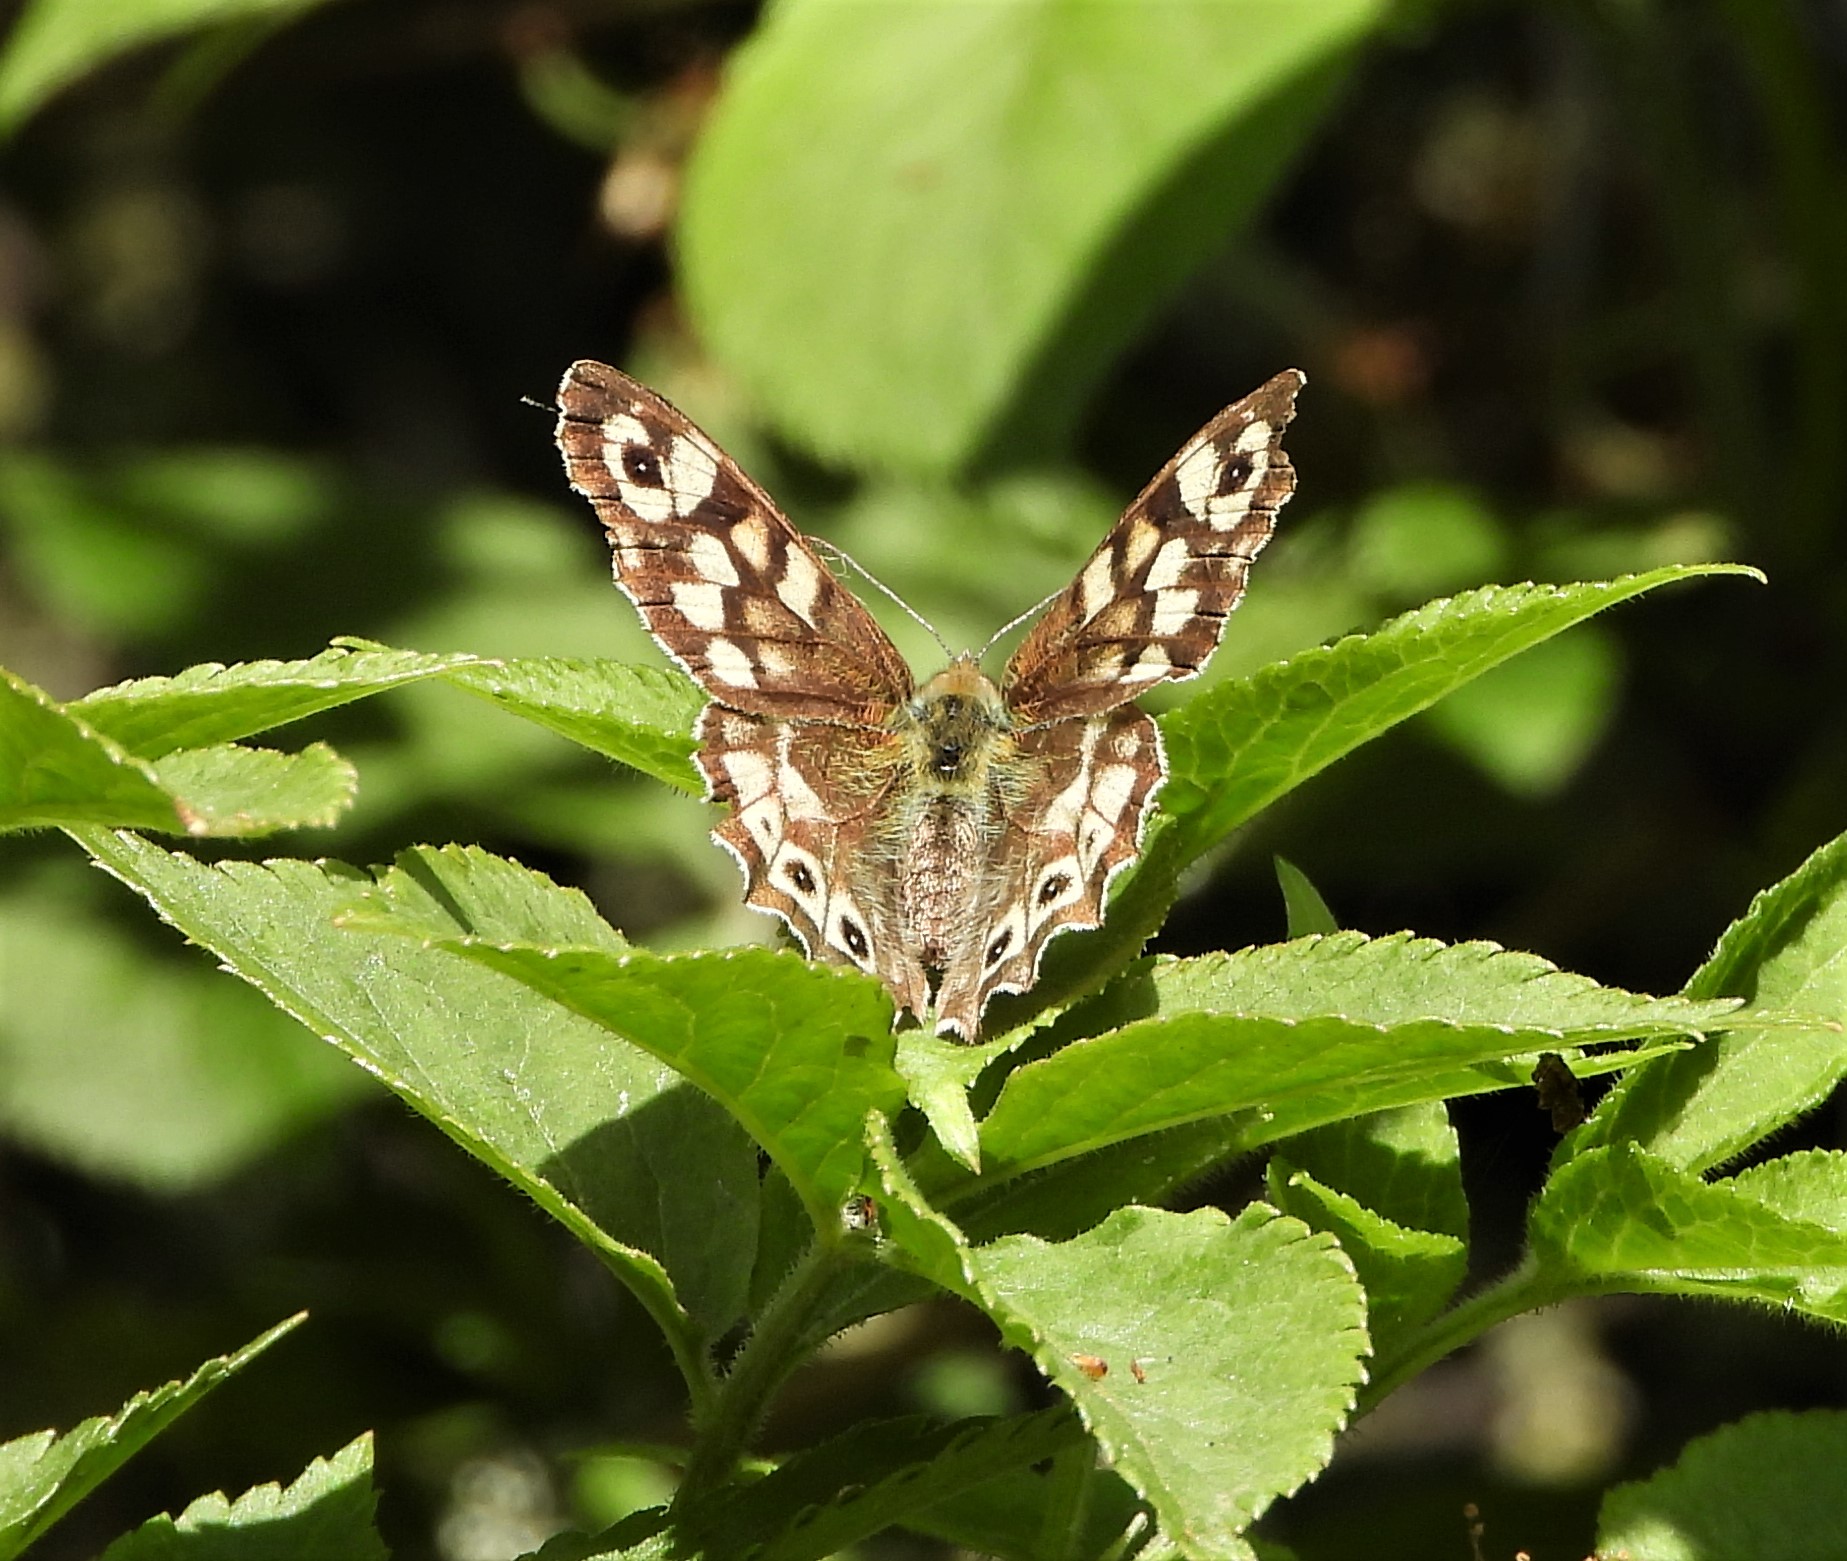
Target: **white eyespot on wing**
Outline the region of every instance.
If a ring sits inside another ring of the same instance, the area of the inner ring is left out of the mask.
[[[1083,873],[1076,855],[1066,855],[1046,864],[1030,887],[1026,906],[1029,936],[1036,933],[1045,922],[1058,911],[1082,898],[1084,891]]]
[[[705,662],[711,676],[734,687],[753,689],[758,686],[754,666],[749,656],[739,647],[727,639],[715,637],[708,642],[704,651]]]
[[[1227,450],[1208,440],[1189,452],[1176,468],[1175,479],[1182,502],[1190,513],[1216,530],[1231,530],[1248,512],[1252,497],[1268,469],[1273,428],[1264,420],[1256,420],[1246,426]],[[1228,468],[1239,467],[1235,483],[1227,489]]]
[[[1126,682],[1154,681],[1164,677],[1173,666],[1165,648],[1157,644],[1151,644],[1144,647],[1137,656],[1135,663],[1122,670],[1119,677]]]
[[[865,919],[850,896],[843,892],[834,895],[829,903],[826,925],[826,936],[829,944],[844,954],[861,969],[876,973],[876,961],[870,932]]]
[[[688,557],[702,579],[718,586],[736,586],[741,582],[730,550],[719,536],[707,531],[694,531],[690,537],[686,549]]]
[[[1093,558],[1080,574],[1078,585],[1078,606],[1083,621],[1092,620],[1116,595],[1116,573],[1111,551],[1105,550]]]
[[[1016,903],[1001,921],[989,929],[982,951],[982,968],[984,975],[993,972],[1025,947],[1025,912]]]
[[[672,604],[694,628],[706,633],[716,634],[727,626],[725,587],[704,580],[674,582],[670,588]]]
[[[1156,554],[1145,579],[1145,588],[1160,592],[1176,585],[1191,554],[1185,538],[1175,537],[1164,543]]]
[[[1200,593],[1193,589],[1171,588],[1156,592],[1154,612],[1150,632],[1154,637],[1168,637],[1180,634],[1194,617]]]
[[[787,607],[812,627],[814,623],[813,616],[822,591],[822,583],[819,567],[803,548],[791,546],[786,552],[783,573],[775,583],[776,594]]]
[[[771,887],[785,894],[799,906],[816,926],[826,926],[827,892],[822,866],[814,855],[792,841],[784,841],[777,849],[770,863],[766,877]]]

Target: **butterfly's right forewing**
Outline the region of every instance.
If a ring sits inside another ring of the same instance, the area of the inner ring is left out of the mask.
[[[614,368],[585,359],[570,366],[560,386],[557,436],[572,486],[592,501],[612,543],[617,581],[638,607],[655,638],[714,698],[739,711],[877,727],[913,690],[908,667],[864,606],[841,586],[812,548],[751,480],[670,403]]]

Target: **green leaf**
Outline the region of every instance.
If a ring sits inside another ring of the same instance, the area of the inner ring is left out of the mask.
[[[1467,1242],[1453,1235],[1407,1227],[1386,1218],[1357,1197],[1329,1186],[1277,1155],[1265,1170],[1271,1201],[1312,1229],[1332,1234],[1353,1263],[1367,1302],[1367,1326],[1377,1353],[1385,1357],[1417,1327],[1439,1313],[1465,1277],[1468,1264]]]
[[[1814,1025],[1741,1030],[1695,1052],[1662,1058],[1632,1072],[1605,1097],[1588,1123],[1566,1141],[1563,1154],[1578,1154],[1605,1144],[1633,1141],[1686,1170],[1701,1171],[1725,1162],[1824,1100],[1847,1071],[1847,1051],[1840,1028],[1847,1015],[1847,834],[1819,848],[1791,875],[1755,897],[1748,911],[1723,934],[1713,954],[1685,988],[1695,998],[1735,995],[1754,1009],[1773,1008],[1812,1012],[1823,1021]]]
[[[869,1142],[883,1185],[882,1218],[901,1256],[977,1302],[1000,1327],[1004,1341],[1023,1350],[1071,1400],[1116,1469],[1155,1507],[1165,1535],[1187,1553],[1229,1558],[1251,1555],[1241,1533],[1274,1497],[1292,1490],[1326,1463],[1362,1376],[1364,1298],[1335,1243],[1257,1203],[1233,1220],[1214,1208],[1181,1215],[1132,1206],[1118,1210],[1093,1230],[1060,1244],[1014,1235],[971,1249],[951,1222],[920,1199],[876,1120],[869,1125]]]
[[[1442,1096],[1455,1072],[1472,1064],[1603,1041],[1704,1032],[1733,1012],[1735,1002],[1649,997],[1600,986],[1539,959],[1486,944],[1449,945],[1402,935],[1375,940],[1346,933],[1191,960],[1147,962],[1093,1001],[1104,1019],[1079,1007],[1065,1021],[1083,1038],[1012,1073],[981,1130],[983,1161],[990,1176],[1022,1173],[1136,1135],[1231,1111],[1259,1112],[1243,1133],[1247,1147],[1328,1120]],[[1121,1027],[1088,1035],[1104,1021]]]
[[[1796,1413],[1777,1411],[1749,1416],[1687,1445],[1676,1464],[1643,1481],[1617,1486],[1605,1497],[1599,1517],[1597,1554],[1637,1561],[1790,1561],[1847,1561],[1847,1521],[1839,1494],[1840,1470],[1847,1465],[1847,1413],[1831,1410]]]
[[[730,1496],[706,1502],[680,1526],[684,1550],[708,1556],[750,1556],[753,1561],[822,1561],[926,1508],[1009,1473],[1021,1471],[1085,1440],[1083,1429],[1068,1409],[1062,1407],[1014,1417],[964,1420],[942,1425],[919,1418],[869,1422],[788,1459],[773,1472]]]
[[[1094,1451],[1089,1452],[1090,1466],[1075,1470],[1085,1485],[1073,1503],[1066,1487],[1076,1455],[1067,1453],[1043,1468],[1005,1473],[906,1518],[903,1527],[956,1545],[959,1553],[981,1556],[1058,1556],[1097,1557],[1129,1553],[1113,1549],[1134,1524],[1145,1519],[1146,1509],[1132,1488],[1112,1470],[1094,1466]]]
[[[220,1493],[196,1499],[177,1519],[160,1514],[107,1547],[102,1561],[295,1561],[386,1561],[387,1551],[373,1524],[376,1497],[372,1484],[372,1440],[368,1432],[329,1459],[315,1459],[287,1490],[273,1483],[249,1489],[232,1502]]]
[[[899,1034],[893,1063],[904,1081],[909,1100],[923,1112],[944,1151],[974,1173],[980,1170],[978,1133],[967,1093],[986,1066],[1014,1044],[1008,1041],[968,1044],[943,1040],[920,1028]]]
[[[303,1320],[303,1313],[276,1326],[236,1352],[207,1361],[187,1379],[138,1394],[113,1415],[90,1418],[63,1435],[45,1430],[0,1445],[0,1561],[10,1561],[78,1502],[183,1413]]]
[[[1402,1227],[1467,1238],[1470,1215],[1461,1179],[1459,1138],[1441,1101],[1371,1114],[1298,1135],[1283,1146],[1292,1162],[1328,1186],[1350,1195]]]
[[[154,774],[176,799],[192,836],[249,837],[300,827],[331,826],[350,807],[357,790],[357,773],[353,766],[325,744],[317,742],[294,754],[227,744],[171,753],[153,762]]]
[[[856,464],[938,472],[964,465],[1015,408],[1053,435],[1069,426],[1095,379],[1165,298],[1251,214],[1322,111],[1342,60],[1386,8],[1372,0],[1307,0],[1282,8],[1241,0],[1204,0],[1137,8],[1018,0],[946,8],[932,0],[896,0],[874,7],[799,0],[778,5],[728,63],[727,81],[688,172],[679,233],[683,288],[702,335],[794,437],[824,456]]]
[[[103,688],[68,705],[66,710],[141,759],[156,759],[177,749],[204,747],[238,740],[383,691],[461,668],[485,664],[472,655],[432,655],[379,648],[358,650],[335,646],[307,660],[195,665],[172,677],[150,677]]]
[[[724,1106],[788,1176],[819,1230],[837,1226],[839,1209],[863,1180],[862,1126],[868,1109],[894,1113],[903,1103],[903,1086],[892,1066],[892,1001],[882,985],[854,971],[812,964],[791,952],[752,948],[663,957],[637,951],[450,938],[439,945],[513,979],[672,1067]]]
[[[207,25],[244,18],[289,15],[307,9],[315,0],[138,0],[133,4],[98,4],[91,0],[34,0],[15,24],[0,61],[0,131],[9,130],[31,115],[49,97],[90,70],[121,53]]]
[[[595,751],[687,791],[704,794],[704,781],[692,762],[692,729],[707,698],[688,677],[676,670],[592,660],[532,659],[462,667],[449,674],[450,681]]]
[[[1847,1320],[1839,1299],[1847,1278],[1847,1235],[1813,1220],[1784,1214],[1745,1185],[1710,1183],[1630,1145],[1617,1144],[1580,1155],[1553,1175],[1534,1207],[1529,1226],[1534,1252],[1543,1267],[1583,1288],[1713,1296],[1756,1301],[1837,1321]]]
[[[740,1315],[755,1247],[757,1171],[754,1146],[713,1105],[671,1071],[631,1048],[609,1045],[608,1033],[515,984],[420,940],[462,935],[622,945],[584,898],[516,865],[467,847],[408,851],[376,880],[338,863],[202,864],[124,833],[84,831],[77,836],[104,867],[140,894],[166,919],[293,1016],[336,1045],[454,1139],[520,1188],[588,1244],[656,1317],[696,1393],[704,1382],[704,1344]],[[391,934],[334,924],[370,888],[395,922]]]
[[[1339,924],[1309,878],[1294,864],[1277,855],[1273,860],[1276,876],[1284,898],[1287,922],[1287,937],[1292,940],[1312,935],[1333,934],[1339,930]]]
[[[1763,577],[1740,565],[1672,566],[1603,583],[1493,586],[1426,605],[1368,633],[1302,653],[1239,682],[1216,686],[1163,720],[1171,776],[1161,798],[1164,811],[1179,820],[1193,856],[1341,756],[1525,650],[1620,602],[1672,582],[1715,574]]]
[[[253,991],[207,970],[152,958],[113,924],[39,891],[0,897],[0,943],[8,969],[32,973],[32,980],[0,980],[0,1126],[9,1138],[93,1175],[124,1179],[163,1194],[193,1189],[230,1174],[369,1088],[363,1077]]]
[[[0,831],[75,823],[125,824],[177,833],[190,827],[175,798],[164,788],[151,766],[135,759],[67,713],[45,693],[0,668]]]

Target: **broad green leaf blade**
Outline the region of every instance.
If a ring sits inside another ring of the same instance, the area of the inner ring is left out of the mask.
[[[98,3],[94,0],[34,0],[15,24],[0,59],[0,132],[10,131],[61,88],[118,54],[207,25],[242,18],[289,15],[307,9],[316,0],[138,0],[133,4]]]
[[[685,675],[675,670],[606,661],[535,659],[464,667],[450,673],[450,681],[582,745],[686,791],[704,794],[704,781],[692,763],[692,729],[707,699]]]
[[[447,938],[440,945],[474,963],[502,972],[676,1070],[724,1106],[788,1176],[820,1231],[838,1226],[838,1210],[864,1179],[863,1123],[869,1109],[894,1114],[903,1103],[903,1086],[892,1066],[892,1000],[881,985],[855,972],[812,964],[790,952],[748,948],[669,957],[583,947]]]
[[[980,1556],[1034,1556],[1060,1553],[1051,1547],[1069,1539],[1067,1555],[1085,1557],[1127,1553],[1113,1549],[1134,1525],[1146,1522],[1146,1509],[1132,1488],[1112,1470],[1095,1466],[1080,1472],[1088,1476],[1077,1505],[1070,1501],[1065,1486],[1071,1454],[1043,1468],[1003,1474],[905,1519],[904,1528],[956,1545],[959,1553]],[[1073,1534],[1070,1515],[1074,1509],[1081,1514],[1081,1527]],[[1263,1561],[1275,1561],[1268,1551],[1262,1552]]]
[[[472,655],[433,655],[385,649],[358,650],[335,646],[307,660],[195,665],[172,677],[145,678],[104,688],[73,702],[67,710],[138,758],[157,759],[177,749],[206,747],[232,742],[395,687],[409,684],[460,668],[487,664]]]
[[[254,991],[205,968],[154,957],[117,925],[41,890],[0,896],[0,968],[21,978],[0,980],[0,1133],[81,1171],[169,1195],[202,1187],[238,1170],[370,1088],[367,1080]]]
[[[1141,860],[1121,879],[1103,928],[1058,939],[1048,950],[1044,976],[1029,998],[1004,1000],[992,1011],[1004,1025],[1092,991],[1137,953],[1166,917],[1183,870],[1235,828],[1341,757],[1521,652],[1620,602],[1662,585],[1709,574],[1760,575],[1742,565],[1671,566],[1606,582],[1490,587],[1428,604],[1377,629],[1298,654],[1244,679],[1214,684],[1160,719],[1170,772]]]
[[[305,1319],[302,1313],[274,1327],[238,1351],[206,1362],[187,1379],[135,1395],[115,1415],[93,1417],[61,1435],[47,1430],[0,1445],[0,1561],[9,1561],[178,1417]]]
[[[662,1327],[696,1394],[704,1384],[704,1345],[741,1312],[755,1240],[756,1154],[747,1138],[675,1073],[522,988],[412,937],[338,926],[334,920],[370,889],[422,938],[462,934],[620,943],[583,898],[513,864],[465,847],[407,852],[377,882],[343,864],[290,861],[204,865],[126,834],[85,831],[77,836],[104,867],[149,901],[162,916],[289,1013],[335,1045],[571,1229],[630,1287]]]
[[[1244,680],[1217,685],[1162,720],[1171,774],[1161,798],[1163,812],[1178,820],[1194,855],[1337,759],[1503,662],[1616,604],[1663,585],[1707,575],[1762,576],[1742,565],[1675,565],[1606,582],[1489,587],[1426,605],[1368,633],[1302,653]]]
[[[1528,1224],[1534,1252],[1544,1270],[1585,1289],[1704,1295],[1756,1301],[1840,1321],[1839,1297],[1847,1279],[1847,1235],[1812,1220],[1785,1215],[1744,1188],[1705,1181],[1630,1145],[1615,1145],[1584,1153],[1555,1173],[1535,1205]]]
[[[101,1561],[201,1561],[220,1556],[242,1561],[384,1561],[388,1553],[374,1526],[376,1496],[372,1483],[372,1440],[367,1432],[329,1459],[315,1459],[286,1490],[273,1483],[247,1490],[233,1502],[220,1493],[198,1498],[176,1519],[163,1513],[108,1546]]]
[[[893,1062],[905,1082],[908,1098],[923,1112],[944,1151],[972,1172],[980,1172],[978,1131],[968,1099],[968,1092],[987,1065],[1011,1047],[1008,1041],[968,1044],[945,1041],[920,1028],[901,1033]]]
[[[945,1425],[918,1418],[868,1423],[790,1458],[770,1474],[729,1497],[708,1502],[682,1525],[683,1544],[705,1556],[751,1556],[753,1561],[821,1561],[933,1505],[1004,1475],[1024,1470],[1086,1440],[1082,1427],[1066,1407],[1021,1416],[964,1420]]]
[[[1597,1555],[1643,1561],[1847,1561],[1847,1515],[1840,1496],[1840,1471],[1847,1466],[1847,1412],[1819,1410],[1800,1413],[1777,1411],[1749,1416],[1689,1444],[1674,1465],[1642,1481],[1616,1487],[1605,1497],[1599,1517]]]
[[[1723,1185],[1786,1218],[1824,1227],[1839,1236],[1847,1232],[1847,1155],[1839,1151],[1813,1150],[1786,1155],[1746,1169]],[[1819,1268],[1804,1280],[1805,1308],[1813,1314],[1847,1322],[1847,1271],[1831,1271]]]
[[[252,837],[291,828],[332,826],[353,802],[358,783],[356,769],[324,743],[317,742],[294,754],[227,744],[208,748],[180,750],[152,762],[156,777],[175,797],[188,820],[188,832],[196,837]]]
[[[1633,1141],[1686,1170],[1702,1171],[1723,1163],[1825,1099],[1847,1071],[1847,1041],[1840,1028],[1847,1016],[1847,834],[1819,848],[1792,875],[1756,896],[1746,913],[1725,932],[1711,957],[1685,989],[1693,997],[1735,996],[1755,1007],[1810,1011],[1826,1022],[1812,1026],[1740,1031],[1694,1053],[1662,1058],[1630,1074],[1607,1095],[1589,1122],[1567,1141],[1565,1151],[1574,1155],[1605,1144]]]
[[[1323,109],[1339,64],[1386,8],[1374,0],[1307,0],[1281,7],[1244,0],[1185,0],[1149,7],[1006,0],[947,7],[929,0],[890,0],[877,6],[798,0],[776,6],[728,64],[728,78],[688,173],[679,232],[683,287],[701,334],[797,439],[823,456],[853,464],[943,472],[966,463],[1012,412],[1054,435],[1070,423],[1095,379],[1159,304],[1250,215]]]
[[[1085,1037],[1013,1072],[981,1129],[983,1162],[990,1176],[1015,1174],[1183,1122],[1240,1111],[1265,1113],[1244,1133],[1247,1145],[1314,1125],[1288,1109],[1311,1099],[1340,1117],[1432,1098],[1456,1071],[1475,1064],[1596,1042],[1699,1033],[1722,1023],[1736,1002],[1649,997],[1598,986],[1535,957],[1484,944],[1447,945],[1403,935],[1374,940],[1344,933],[1190,961],[1150,961],[1094,1001],[1121,1027]],[[1094,1021],[1075,1009],[1069,1022],[1082,1035]]]
[[[1153,1504],[1164,1532],[1190,1554],[1228,1557],[1248,1553],[1239,1535],[1276,1496],[1287,1494],[1326,1464],[1364,1374],[1364,1302],[1350,1266],[1330,1239],[1259,1204],[1231,1219],[1212,1209],[1182,1215],[1133,1207],[1120,1210],[1090,1233],[1056,1245],[1028,1236],[1006,1237],[972,1253],[979,1292],[1009,1342],[1029,1350],[1042,1370],[1072,1398],[1116,1470]]]
[[[1349,1264],[1332,1241],[1258,1203],[1233,1220],[1213,1208],[1183,1215],[1132,1206],[1118,1210],[1096,1228],[1063,1243],[1013,1235],[971,1249],[953,1224],[921,1199],[895,1156],[881,1122],[869,1123],[869,1146],[882,1178],[882,1220],[907,1261],[975,1301],[1072,1401],[1116,1470],[1156,1508],[1165,1538],[1188,1555],[1233,1558],[1252,1554],[1241,1533],[1273,1499],[1294,1489],[1325,1464],[1364,1375],[1364,1300]]]
[[[175,832],[185,831],[190,825],[149,765],[135,759],[67,713],[41,691],[0,668],[0,831],[85,823],[119,824]]]

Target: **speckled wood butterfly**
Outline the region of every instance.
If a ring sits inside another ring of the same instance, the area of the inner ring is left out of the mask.
[[[1296,479],[1280,442],[1305,376],[1287,370],[1213,418],[1145,488],[1011,656],[998,685],[965,653],[919,687],[890,639],[768,497],[733,461],[663,398],[613,368],[580,360],[562,378],[557,436],[572,486],[592,501],[613,545],[615,575],[660,646],[711,695],[695,734],[709,798],[729,808],[713,834],[742,864],[748,905],[780,916],[812,957],[853,965],[882,979],[902,1007],[922,1019],[933,1007],[937,1032],[973,1039],[993,995],[1030,989],[1051,935],[1099,925],[1110,880],[1136,858],[1149,804],[1166,773],[1156,725],[1132,700],[1155,683],[1194,677],[1212,653]]]

